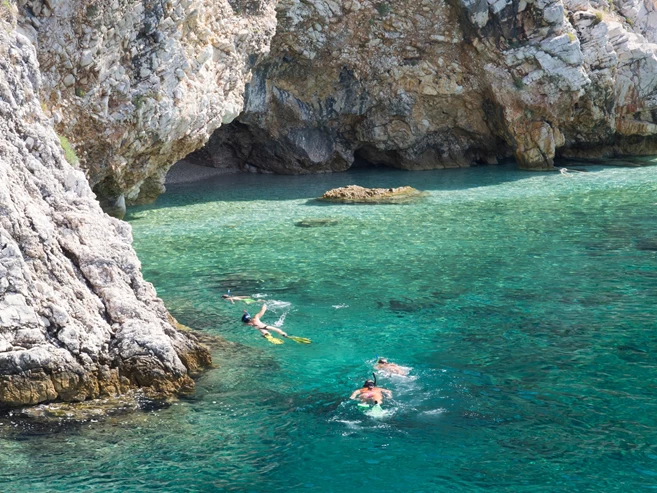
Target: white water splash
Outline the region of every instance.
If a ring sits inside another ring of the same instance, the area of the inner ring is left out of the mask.
[[[437,415],[442,414],[446,412],[446,409],[442,408],[439,408],[431,410],[423,411],[422,412],[421,414],[426,415]]]
[[[289,302],[275,300],[271,300],[267,302],[267,308],[273,313],[279,316],[278,320],[272,323],[273,326],[280,328],[283,324],[287,315],[290,311],[292,306]]]
[[[396,411],[396,408],[386,408],[388,409],[383,409],[383,411],[379,411],[369,410],[362,413],[374,419],[382,419],[390,417],[394,415]]]
[[[283,323],[284,323],[287,313],[287,312],[281,315],[277,321],[272,324],[274,326],[278,328],[282,327]]]

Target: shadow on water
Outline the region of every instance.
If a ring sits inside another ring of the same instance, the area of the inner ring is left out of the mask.
[[[330,206],[334,204],[315,200],[328,190],[355,184],[365,187],[376,188],[388,188],[408,185],[421,191],[451,191],[499,185],[508,182],[524,180],[536,176],[536,172],[519,171],[514,163],[478,167],[419,171],[409,171],[386,168],[351,170],[341,173],[306,175],[277,175],[242,173],[216,176],[205,180],[196,182],[167,185],[167,189],[176,194],[162,194],[154,204],[129,208],[126,221],[139,221],[139,211],[218,201],[233,202],[261,200],[269,201],[309,199],[308,204],[315,206]]]

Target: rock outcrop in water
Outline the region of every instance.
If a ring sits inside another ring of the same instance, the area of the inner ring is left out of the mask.
[[[409,186],[405,186],[394,188],[367,188],[356,185],[348,185],[350,186],[333,189],[326,192],[319,198],[322,200],[346,203],[402,203],[414,200],[422,196],[421,192]]]
[[[172,320],[150,284],[143,280],[138,259],[131,246],[131,227],[103,213],[83,173],[66,162],[58,139],[43,113],[39,99],[41,77],[33,44],[0,20],[0,223],[0,406],[13,406],[57,400],[75,401],[121,392],[137,386],[162,394],[189,390],[195,385],[188,374],[210,364],[209,352],[192,338],[175,331]]]
[[[512,154],[523,169],[551,169],[555,155],[586,156],[657,153],[657,13],[651,0],[512,0],[348,0],[280,0],[279,24],[269,57],[259,66],[248,88],[245,111],[236,122],[217,130],[206,150],[215,161],[237,163],[244,169],[294,174],[346,170],[357,156],[376,164],[407,169],[428,169],[494,162]]]
[[[184,0],[179,2],[140,0],[100,0],[93,2],[78,0],[19,0],[19,29],[35,43],[43,79],[42,100],[58,131],[72,142],[95,193],[110,206],[151,201],[162,192],[165,174],[173,163],[204,144],[215,129],[235,118],[242,111],[244,87],[256,62],[267,51],[276,26],[275,0]]]

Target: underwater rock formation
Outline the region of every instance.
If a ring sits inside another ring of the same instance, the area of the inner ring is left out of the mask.
[[[299,227],[308,228],[329,227],[334,226],[339,224],[339,220],[331,218],[307,218],[295,222],[295,226]]]
[[[18,28],[35,44],[43,80],[41,91],[42,102],[57,131],[72,143],[94,191],[110,210],[119,207],[124,199],[128,204],[150,202],[162,192],[166,172],[173,163],[204,144],[215,129],[232,120],[242,111],[244,86],[251,76],[251,68],[267,50],[276,25],[275,0],[184,0],[180,2],[140,0],[100,0],[93,2],[78,0],[19,0]]]
[[[0,230],[0,406],[16,406],[56,400],[75,401],[119,393],[138,387],[157,394],[168,394],[190,390],[195,386],[189,374],[211,364],[209,352],[191,336],[180,333],[152,286],[142,278],[139,261],[131,246],[131,226],[103,213],[83,173],[67,162],[58,138],[44,115],[39,99],[41,77],[35,50],[31,41],[0,20]]]
[[[406,169],[428,169],[488,163],[513,155],[522,169],[551,169],[556,155],[587,157],[657,153],[657,13],[651,0],[622,0],[612,3],[600,0],[356,0],[280,0],[278,30],[272,42],[271,54],[259,65],[248,88],[245,112],[234,122],[216,131],[206,149],[215,161],[238,163],[242,169],[292,174],[346,170],[357,157],[374,164]]]

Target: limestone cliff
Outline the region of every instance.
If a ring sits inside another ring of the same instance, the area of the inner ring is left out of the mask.
[[[151,285],[143,280],[138,259],[131,247],[130,225],[103,214],[83,173],[65,162],[58,138],[43,113],[39,99],[41,77],[34,48],[30,41],[0,20],[0,245],[0,407],[54,400],[80,400],[142,387],[163,394],[193,388],[189,372],[210,364],[208,350],[175,330],[168,314]]]
[[[120,206],[124,199],[131,203],[152,201],[162,191],[165,172],[176,161],[204,144],[215,129],[235,118],[242,109],[244,86],[250,77],[251,68],[267,50],[276,25],[275,0],[183,0],[178,2],[142,0],[19,0],[19,30],[35,44],[43,78],[42,100],[58,131],[73,143],[91,185],[101,200]]]
[[[374,163],[409,169],[427,169],[493,162],[513,154],[523,169],[551,169],[555,155],[595,156],[628,153],[657,153],[657,8],[652,0],[524,0],[352,0],[280,0],[279,23],[270,54],[257,69],[248,88],[245,112],[236,122],[217,130],[206,150],[218,165],[281,173],[301,173],[345,170],[358,156]]]

